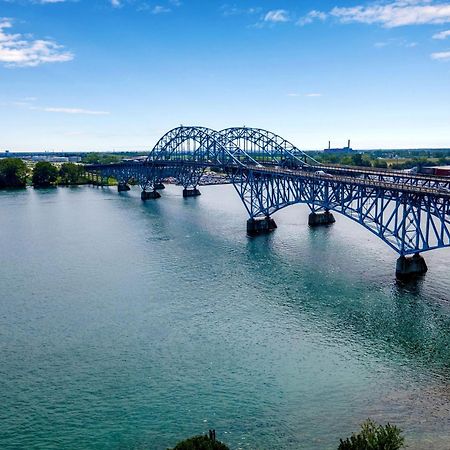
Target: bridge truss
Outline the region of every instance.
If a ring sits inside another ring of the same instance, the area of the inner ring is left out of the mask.
[[[133,180],[145,191],[154,191],[163,180],[172,177],[187,190],[196,189],[206,169],[218,170],[227,175],[240,197],[249,215],[250,220],[267,219],[278,210],[297,203],[306,203],[313,213],[335,211],[358,223],[377,236],[402,256],[450,246],[450,182],[449,178],[418,175],[398,171],[322,165],[288,141],[273,133],[257,128],[239,127],[216,131],[208,128],[180,126],[166,133],[157,143],[144,162],[126,162],[114,164],[86,166],[86,171],[94,176],[113,177],[121,184],[126,184]]]

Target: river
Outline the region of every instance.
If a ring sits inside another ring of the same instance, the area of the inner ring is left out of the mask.
[[[424,254],[430,271],[417,283],[401,284],[394,279],[396,255],[387,245],[359,225],[336,214],[336,225],[311,230],[307,225],[308,211],[304,205],[291,206],[273,216],[279,228],[269,236],[246,237],[246,212],[232,186],[203,186],[201,197],[183,199],[180,187],[169,186],[156,201],[141,202],[138,189],[118,194],[115,188],[82,187],[0,192],[0,449],[141,449],[162,450],[191,435],[215,429],[218,437],[233,449],[336,449],[340,439],[352,434],[367,417],[401,426],[411,450],[450,449],[450,248]]]

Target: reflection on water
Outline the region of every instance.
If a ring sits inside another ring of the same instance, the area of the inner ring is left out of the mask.
[[[0,421],[7,431],[0,434],[0,447],[131,448],[163,449],[187,435],[214,428],[232,448],[335,449],[340,438],[351,433],[367,416],[401,425],[412,449],[449,449],[450,431],[450,313],[448,268],[450,251],[444,250],[425,254],[430,271],[415,283],[399,283],[394,276],[396,255],[373,235],[340,215],[333,227],[308,229],[306,208],[295,205],[274,215],[280,228],[268,236],[250,238],[245,235],[246,214],[231,186],[204,187],[200,198],[183,199],[179,188],[169,186],[158,201],[141,202],[138,190],[118,194],[110,188],[83,188],[0,192],[0,240],[2,297],[0,301],[0,387],[2,398]]]

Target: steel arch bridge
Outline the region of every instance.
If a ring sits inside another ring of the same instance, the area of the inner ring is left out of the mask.
[[[247,229],[249,233],[257,234],[269,231],[277,227],[270,215],[288,206],[299,203],[306,203],[311,208],[310,225],[328,224],[334,222],[332,211],[339,213],[358,223],[377,236],[398,253],[406,272],[419,263],[422,273],[427,269],[425,263],[419,260],[418,253],[450,246],[450,178],[419,175],[399,171],[322,165],[288,141],[273,133],[259,128],[237,127],[216,131],[205,127],[189,126],[180,126],[169,131],[157,142],[145,161],[86,166],[86,172],[92,176],[117,179],[121,191],[132,179],[142,187],[142,199],[161,197],[157,190],[163,187],[162,182],[168,178],[175,178],[178,184],[183,185],[185,197],[201,194],[197,188],[206,169],[214,169],[225,173],[239,195],[249,215]],[[416,258],[404,258],[414,254]],[[398,273],[402,272],[397,264]]]

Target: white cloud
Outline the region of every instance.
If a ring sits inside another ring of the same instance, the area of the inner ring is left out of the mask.
[[[352,7],[334,7],[329,14],[344,23],[356,22],[370,24],[379,24],[387,28],[391,28],[408,25],[433,24],[441,24],[450,22],[450,3],[432,3],[431,0],[397,0],[390,3],[373,3],[366,6],[359,5]]]
[[[274,10],[268,11],[264,17],[264,22],[279,23],[286,22],[290,21],[290,19],[288,11],[281,9],[277,9],[279,10]]]
[[[374,45],[375,48],[383,48],[388,46],[392,46],[408,48],[412,48],[417,47],[418,43],[405,40],[406,39],[393,38],[386,41],[376,42]]]
[[[83,115],[109,115],[110,113],[106,111],[102,111],[90,110],[79,108],[56,107],[31,107],[29,109],[42,111],[46,112],[57,113]]]
[[[107,111],[68,107],[49,107],[37,106],[35,102],[37,101],[37,97],[25,97],[25,98],[7,103],[2,104],[5,106],[12,106],[26,109],[34,111],[39,111],[53,113],[57,113],[79,115],[108,115],[111,113]]]
[[[0,62],[4,63],[7,67],[34,67],[45,63],[64,62],[72,60],[74,56],[71,52],[65,51],[63,47],[51,40],[41,40],[43,39],[34,40],[28,36],[24,36],[20,34],[13,34],[6,31],[12,28],[12,21],[9,19],[0,19]]]
[[[319,20],[323,21],[327,18],[327,14],[321,11],[313,10],[309,12],[309,13],[302,17],[297,21],[297,25],[303,26],[313,22],[315,20]]]
[[[112,7],[118,9],[127,6],[133,6],[139,11],[147,11],[154,15],[165,13],[169,13],[175,8],[181,7],[182,3],[180,0],[159,0],[163,3],[159,4],[152,3],[146,0],[108,0]],[[67,0],[59,0],[62,1],[69,1]]]
[[[433,38],[434,39],[443,40],[450,36],[450,30],[445,30],[447,31],[444,31],[437,33],[432,36]]]
[[[251,15],[256,14],[261,12],[261,8],[257,7],[253,7],[243,8],[233,5],[225,4],[220,7],[220,11],[221,11],[223,16],[227,17],[232,16],[247,15]]]
[[[151,9],[151,13],[154,14],[158,14],[167,13],[171,11],[170,8],[165,7],[161,5],[156,5]]]
[[[450,51],[447,51],[443,52],[436,52],[431,54],[431,58],[435,60],[444,61],[450,61]]]

